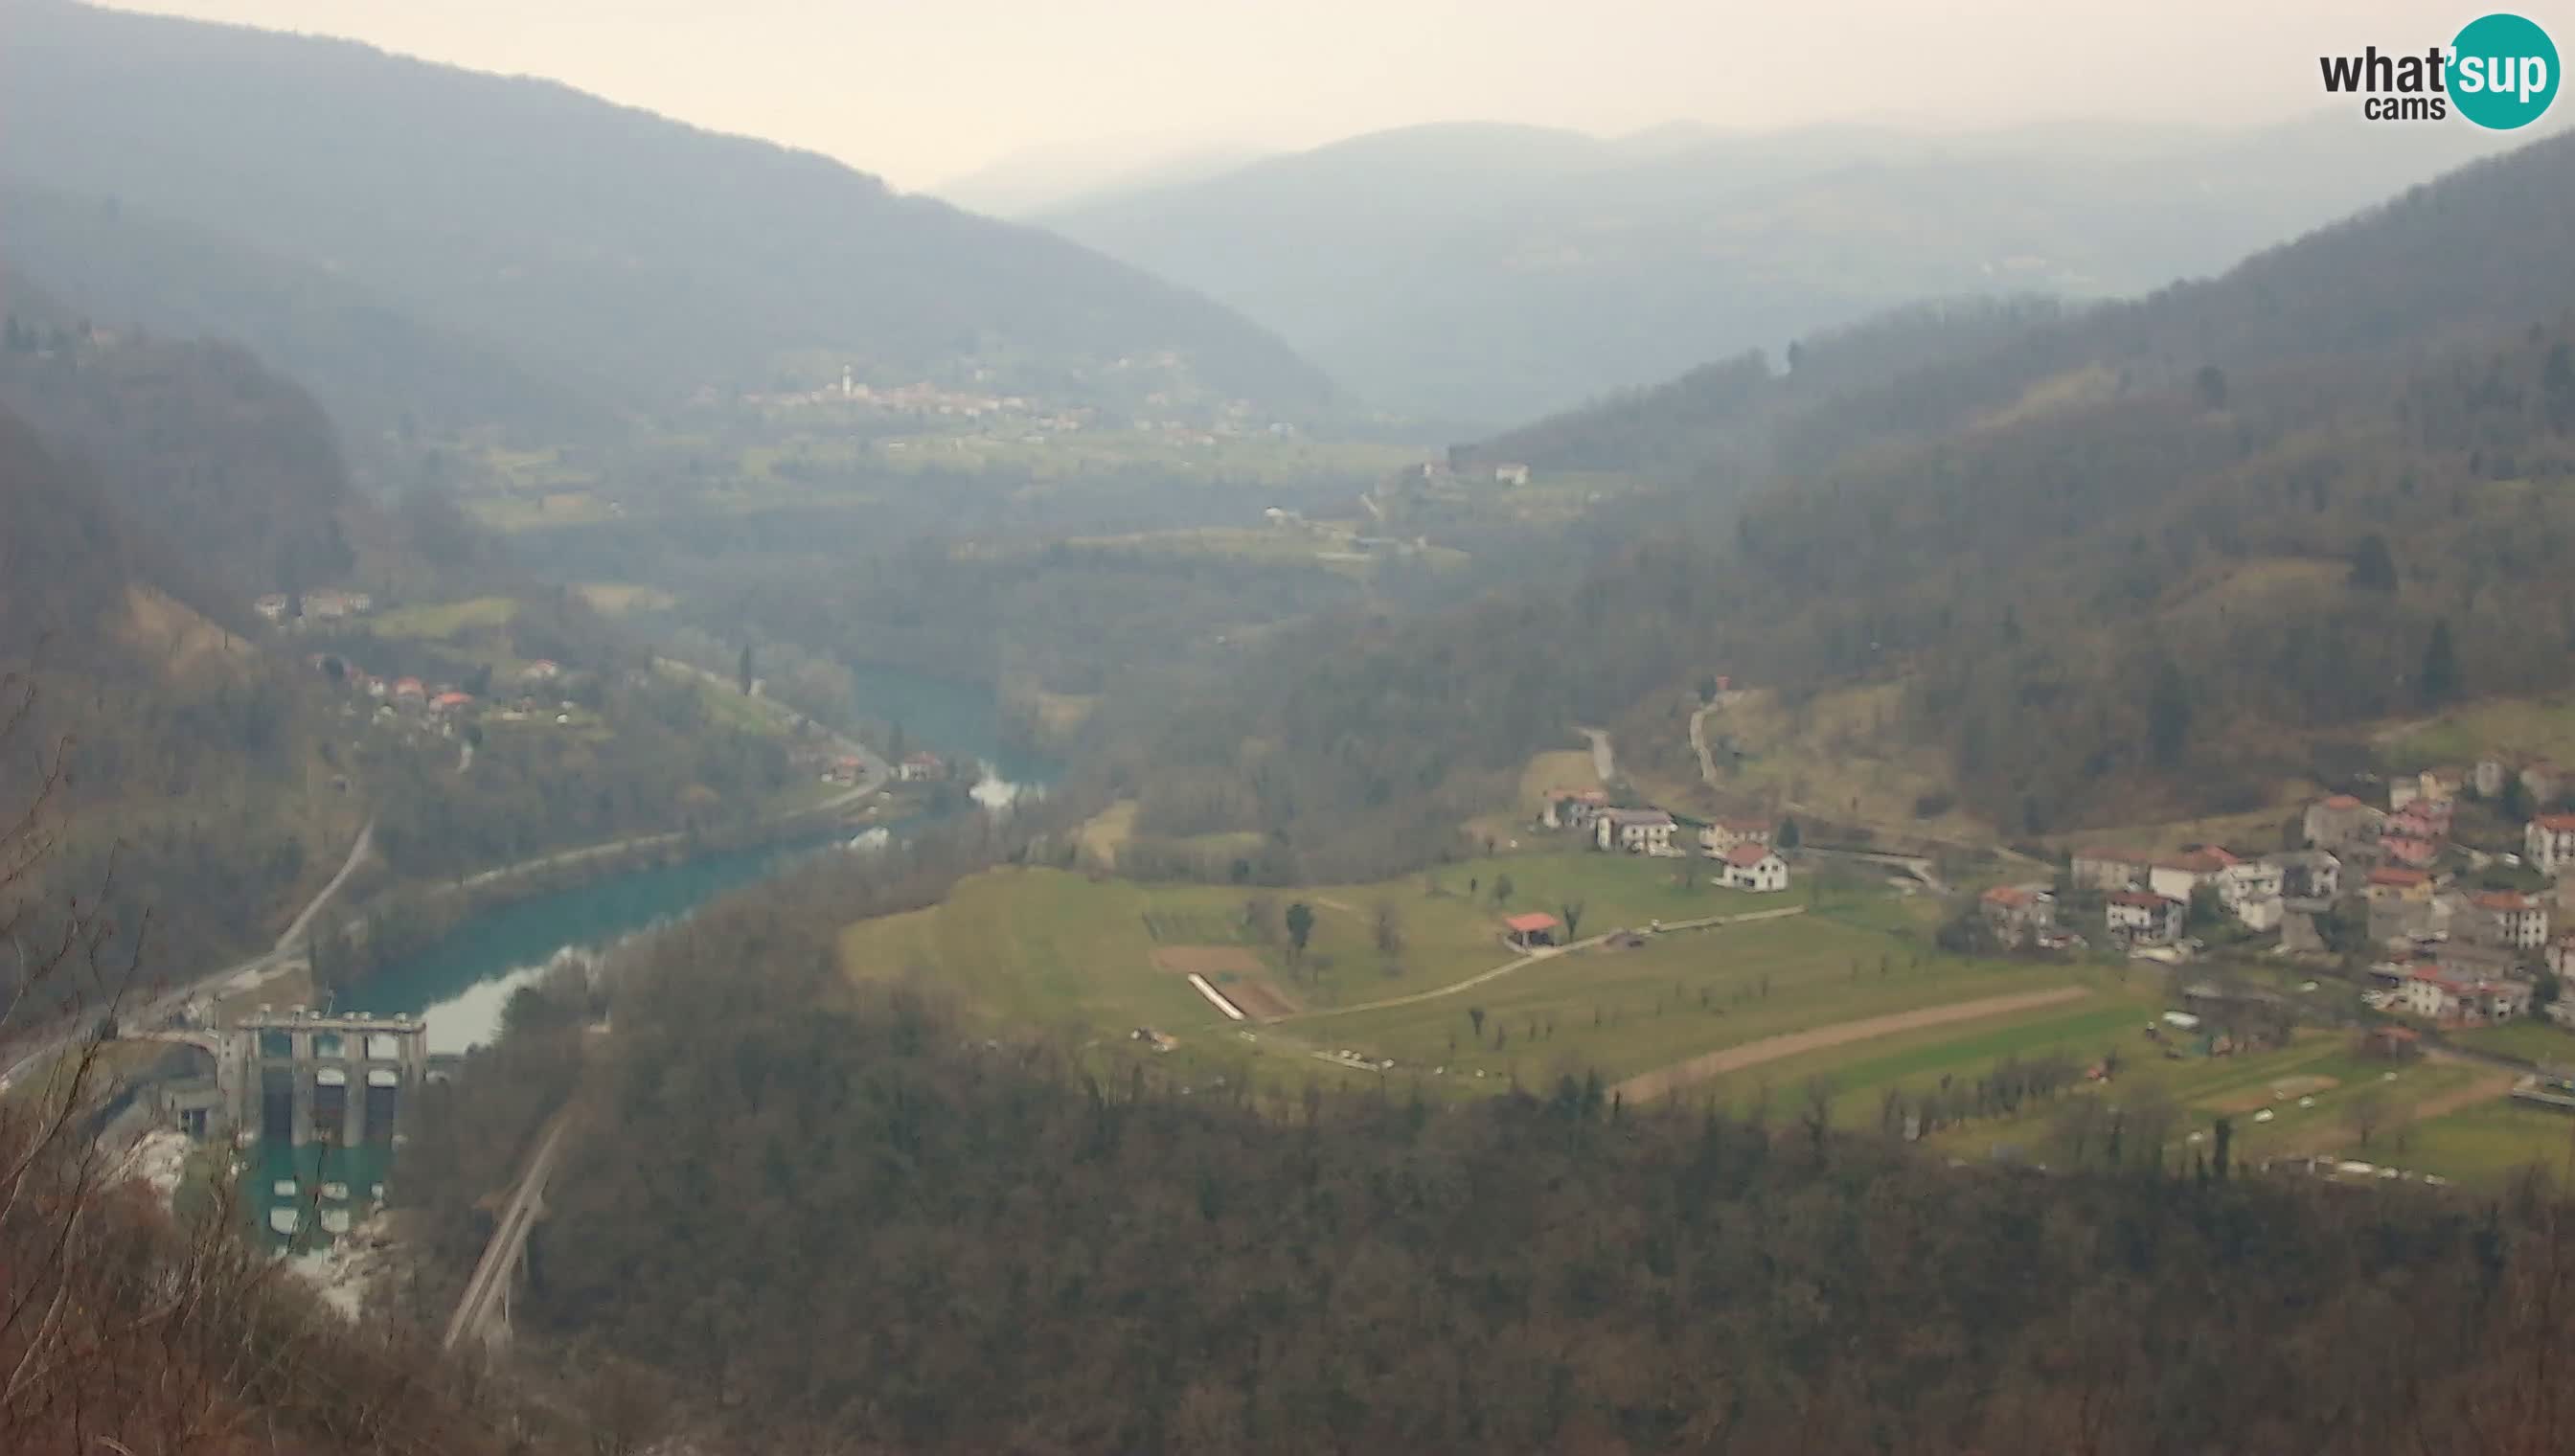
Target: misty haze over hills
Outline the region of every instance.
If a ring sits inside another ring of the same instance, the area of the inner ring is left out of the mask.
[[[1548,128],[1495,124],[1432,126],[1381,133],[1251,164],[1218,177],[1047,209],[1037,219],[1076,239],[1229,303],[1272,328],[1363,399],[1440,418],[1503,424],[1752,347],[1770,347],[1911,300],[1976,293],[2123,295],[2211,271],[2496,146],[2494,136],[2467,128],[2369,129],[2336,117],[2242,133],[2142,126],[2034,127],[1957,138],[1846,126],[1746,137],[1677,125],[1611,141]]]
[[[977,367],[1028,367],[1102,379],[1123,359],[1172,353],[1211,388],[1298,409],[1321,402],[1326,383],[1272,336],[1224,308],[1050,235],[891,192],[878,180],[816,155],[699,130],[537,80],[494,77],[395,57],[356,44],[92,9],[51,0],[9,0],[0,64],[0,176],[141,207],[154,218],[330,274],[441,331],[486,338],[523,363],[589,389],[654,403],[704,388],[775,388],[780,357],[809,352],[807,386],[853,361],[865,376],[896,382]],[[227,305],[209,288],[196,318],[212,324]]]
[[[1968,134],[1856,118],[1756,135],[1682,121],[1609,137],[1500,120],[1373,131],[1303,152],[1050,140],[917,196],[863,171],[1156,113],[1211,139],[1292,92],[1323,126],[1442,112],[1458,94],[1522,116],[1656,115],[1735,16],[1672,0],[1654,21],[1378,0],[1264,15],[993,0],[970,47],[937,7],[345,6],[347,0],[141,0],[566,76],[833,152],[711,132],[573,90],[305,36],[32,0],[0,4],[0,1451],[177,1456],[1307,1456],[1313,1452],[2552,1456],[2575,1449],[2575,1202],[2564,1194],[2575,1043],[2575,133],[2353,124],[2024,126]],[[1878,12],[1731,79],[1735,114],[1833,118],[1870,64],[1944,84],[2023,65],[2145,116],[2152,66],[2083,70],[2102,32],[2182,48],[2221,16],[2116,10],[2013,32],[1873,0]],[[2193,78],[2201,115],[2250,114],[2281,49],[2266,12]],[[2045,99],[2009,85],[1960,100],[2011,116]],[[1561,71],[1541,93],[1477,53]]]

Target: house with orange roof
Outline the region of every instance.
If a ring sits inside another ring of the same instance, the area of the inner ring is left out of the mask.
[[[1773,892],[1788,888],[1789,873],[1785,860],[1765,842],[1744,842],[1735,844],[1724,852],[1717,881],[1728,887],[1755,892]]]
[[[1986,922],[2005,944],[2014,946],[2043,937],[2054,931],[2054,894],[2041,884],[1996,885],[1984,891],[1979,897],[1979,911]]]

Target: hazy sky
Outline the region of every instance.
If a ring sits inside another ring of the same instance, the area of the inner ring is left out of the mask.
[[[538,74],[699,124],[809,146],[916,190],[1028,149],[1075,143],[1136,155],[1220,141],[1297,147],[1387,126],[1438,120],[1519,120],[1612,134],[1683,118],[1752,129],[1841,118],[1963,125],[2075,117],[2223,124],[2311,112],[2321,104],[2315,59],[2321,50],[2409,49],[2445,39],[2483,8],[2398,0],[2161,0],[2154,4],[2047,0],[1793,0],[1765,6],[1706,0],[127,0],[135,8],[352,37],[406,53],[487,70]],[[2575,0],[2517,7],[2566,39]]]

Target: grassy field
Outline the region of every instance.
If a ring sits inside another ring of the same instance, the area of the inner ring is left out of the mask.
[[[1413,1065],[1445,1066],[1448,1075],[1507,1077],[1595,1070],[1613,1080],[1662,1067],[1704,1052],[1781,1034],[1931,1006],[2067,984],[2056,968],[1969,961],[1918,954],[1882,933],[1811,915],[1658,936],[1637,947],[1553,957],[1453,995],[1289,1020],[1284,1029]]]
[[[2389,1148],[2383,1160],[2404,1169],[2445,1177],[2468,1184],[2497,1187],[2523,1168],[2537,1163],[2563,1186],[2575,1183],[2575,1173],[2570,1173],[2570,1156],[2575,1156],[2575,1115],[2497,1099],[2423,1122],[2405,1132],[2401,1145]]]
[[[2535,1016],[2454,1033],[2450,1038],[2463,1047],[2533,1062],[2575,1066],[2575,1035]]]
[[[2384,746],[2383,757],[2391,767],[2411,769],[2443,765],[2463,765],[2488,752],[2565,761],[2575,760],[2575,704],[2562,699],[2500,700],[2469,705],[2452,711],[2393,739]]]
[[[614,617],[637,611],[662,611],[676,605],[677,599],[670,593],[658,588],[637,584],[609,582],[580,583],[575,589],[592,608],[604,615]]]
[[[850,925],[841,946],[847,972],[862,979],[919,975],[947,986],[980,1012],[1013,1023],[1114,1033],[1144,1024],[1234,1052],[1301,1058],[1341,1052],[1485,1089],[1568,1071],[1595,1070],[1612,1079],[1775,1034],[2002,994],[2113,984],[2105,974],[2053,966],[1962,960],[1927,952],[1914,912],[1859,899],[1808,910],[1804,893],[1756,896],[1704,886],[1705,865],[1691,860],[1697,887],[1676,886],[1669,862],[1565,851],[1472,861],[1404,880],[1288,891],[1141,883],[1048,870],[1006,869],[971,877],[937,908]],[[1524,959],[1500,941],[1499,914],[1577,904],[1579,934],[1713,915],[1788,910],[1786,917],[1648,937],[1639,945]],[[1276,1018],[1238,1028],[1155,956],[1158,949],[1241,946],[1259,969],[1212,976]],[[1299,899],[1314,912],[1310,942],[1301,956],[1252,925],[1246,906],[1258,894],[1276,915]],[[1985,1057],[2009,1019],[1950,1027],[1957,1065]],[[1377,935],[1380,907],[1392,914],[1396,944],[1389,952]],[[1843,1049],[1844,1061],[1885,1054],[1887,1042]],[[1506,878],[1510,898],[1497,906],[1492,892]],[[2144,1012],[2119,1009],[2122,1024]]]
[[[493,596],[439,604],[424,604],[391,610],[366,621],[365,625],[379,637],[442,641],[471,630],[504,626],[517,615],[520,604],[512,598]]]
[[[1878,1126],[1884,1095],[1973,1082],[2004,1059],[2060,1055],[2087,1067],[2116,1054],[2116,1074],[2005,1118],[1943,1128],[1931,1145],[1967,1157],[2001,1144],[2040,1150],[2072,1097],[2169,1101],[2178,1140],[2232,1117],[2239,1160],[2318,1154],[2359,1157],[2469,1182],[2564,1145],[2575,1124],[2500,1104],[2501,1073],[2461,1060],[2378,1061],[2357,1055],[2349,1032],[2303,1029],[2285,1046],[2228,1056],[2172,1055],[2143,1029],[2171,1004],[2162,972],[2124,962],[2051,964],[1963,959],[1934,952],[1927,934],[1940,906],[1871,889],[1761,896],[1675,886],[1668,862],[1567,851],[1476,860],[1395,882],[1272,891],[1127,881],[1052,870],[1002,869],[969,878],[940,907],[853,924],[843,933],[843,965],[857,979],[923,976],[1000,1022],[1068,1031],[1117,1047],[1131,1028],[1149,1025],[1182,1041],[1173,1065],[1233,1069],[1258,1058],[1294,1075],[1370,1075],[1379,1064],[1437,1097],[1467,1096],[1594,1071],[1611,1081],[1773,1038],[2005,996],[2018,1002],[1941,1025],[1873,1027],[1866,1037],[1780,1056],[1688,1087],[1684,1097],[1730,1107],[1779,1106],[1815,1078],[1828,1085],[1833,1121],[1855,1132]],[[1499,942],[1497,914],[1582,901],[1579,933],[1715,914],[1792,909],[1790,916],[1646,936],[1639,945],[1521,958]],[[1275,913],[1301,899],[1315,914],[1309,947],[1298,957],[1246,913],[1256,895]],[[1181,973],[1192,964],[1219,966],[1210,979],[1257,1012],[1248,1024],[1230,1023]],[[1400,944],[1389,954],[1375,935],[1380,905],[1391,911]],[[1511,897],[1496,907],[1492,887],[1505,875]]]

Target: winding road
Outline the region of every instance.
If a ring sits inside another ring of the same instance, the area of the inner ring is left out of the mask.
[[[294,918],[270,950],[168,988],[149,998],[128,1005],[120,998],[105,1009],[118,1023],[152,1028],[175,1018],[191,1001],[210,994],[249,989],[305,963],[298,949],[311,921],[339,892],[372,851],[374,824],[372,818],[360,831],[338,870]],[[69,1017],[50,1032],[27,1044],[0,1072],[0,1091],[4,1091],[25,1073],[61,1055],[98,1027],[97,1009]]]

